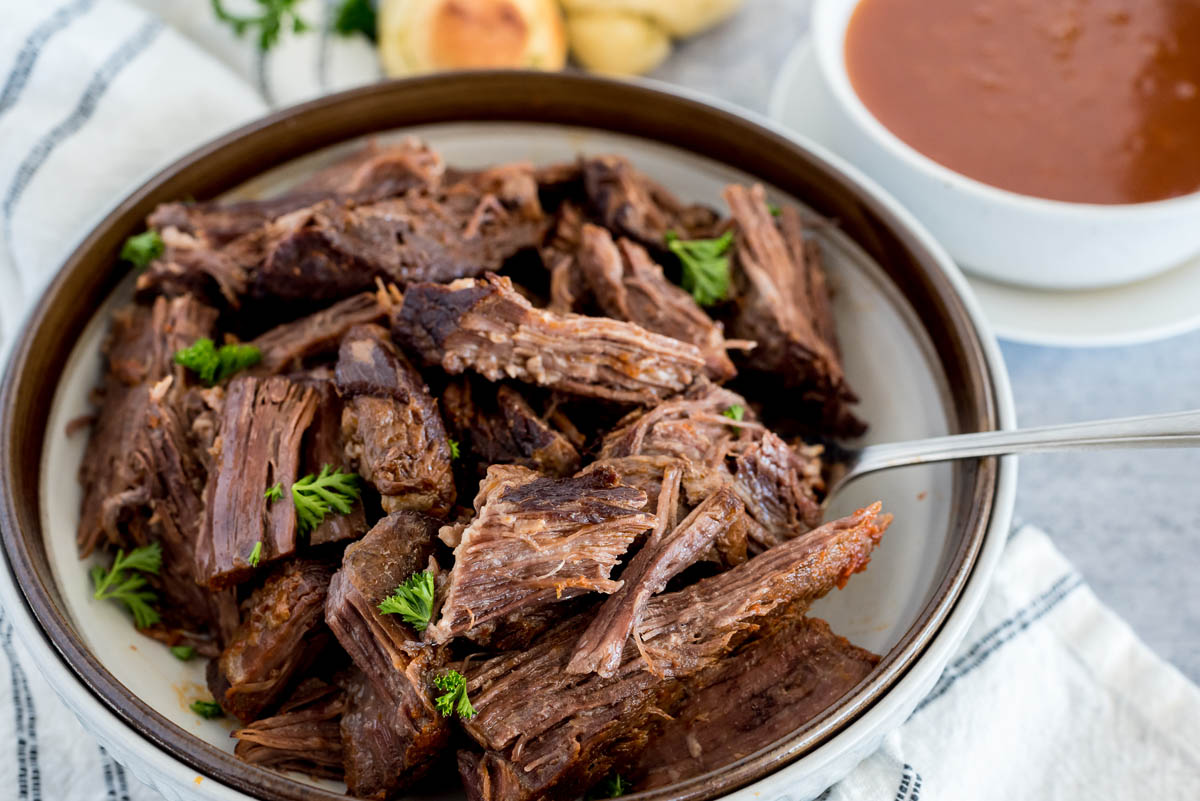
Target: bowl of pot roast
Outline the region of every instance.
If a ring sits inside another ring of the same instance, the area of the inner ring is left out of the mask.
[[[997,459],[922,466],[870,475],[825,498],[848,450],[866,443],[1010,427],[1013,409],[1000,355],[958,271],[937,244],[882,189],[832,156],[740,112],[656,86],[567,75],[465,73],[370,86],[278,112],[187,155],[123,200],[82,239],[29,318],[4,376],[1,429],[5,607],[37,666],[110,754],[169,798],[300,799],[436,797],[474,801],[813,797],[848,772],[929,693],[978,608],[1010,522],[1015,466]]]

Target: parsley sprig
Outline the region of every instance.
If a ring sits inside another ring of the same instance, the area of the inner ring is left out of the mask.
[[[160,615],[152,605],[158,600],[155,594],[148,586],[147,579],[139,573],[159,574],[162,562],[162,550],[158,542],[134,549],[127,554],[123,550],[119,551],[110,569],[98,565],[92,567],[90,575],[95,589],[93,597],[98,600],[117,600],[125,604],[132,614],[137,628],[147,628],[160,621]]]
[[[158,233],[152,229],[141,234],[132,236],[126,239],[120,252],[120,259],[138,268],[144,268],[165,253],[165,244]]]
[[[454,439],[450,438],[448,442],[450,452],[450,456],[452,461],[460,459],[461,451],[460,443]]]
[[[435,592],[434,577],[432,573],[426,570],[412,574],[398,587],[392,595],[384,599],[377,607],[382,614],[399,614],[405,622],[412,626],[417,631],[423,631],[427,628],[431,618]]]
[[[729,287],[729,259],[728,252],[733,241],[733,233],[728,231],[720,237],[711,239],[682,240],[672,231],[666,233],[666,245],[680,260],[682,268],[682,285],[701,306],[711,306],[727,298]]]
[[[477,713],[468,698],[465,677],[456,670],[452,670],[445,674],[434,678],[434,685],[444,693],[435,699],[435,704],[439,712],[445,717],[449,717],[457,713],[462,719],[472,719]]]
[[[585,801],[596,801],[600,799],[621,797],[632,789],[632,782],[626,780],[618,774],[612,774],[600,783],[591,788],[585,796]]]
[[[330,465],[325,464],[317,476],[307,475],[292,484],[291,492],[296,512],[298,528],[301,534],[311,533],[332,510],[344,514],[350,513],[353,504],[360,497],[359,476],[354,472],[333,471]]]
[[[254,545],[250,553],[247,558],[247,561],[250,566],[256,568],[259,564],[261,559],[263,548],[263,541],[257,541]]]
[[[195,654],[195,647],[188,645],[177,645],[169,647],[171,654],[181,661],[189,661]]]
[[[283,497],[283,493],[280,482],[278,482],[267,489],[263,494],[268,506],[273,502],[279,500]]]
[[[205,385],[212,386],[221,383],[240,371],[259,363],[263,355],[257,346],[249,344],[228,344],[217,348],[210,338],[205,337],[196,340],[191,346],[178,350],[174,355],[174,361],[195,373]]]
[[[370,0],[343,0],[336,13],[333,26],[334,30],[341,35],[346,36],[356,33],[362,33],[374,42],[376,40],[377,18],[375,9]]]
[[[253,28],[258,30],[258,47],[264,53],[277,43],[282,31],[289,26],[294,33],[303,33],[311,28],[298,14],[295,8],[299,0],[255,0],[261,12],[257,15],[239,15],[228,12],[224,6],[224,0],[211,0],[213,10],[218,19],[229,24],[236,35],[240,37]]]
[[[205,719],[212,719],[222,717],[224,713],[219,704],[214,701],[198,700],[192,703],[189,708],[196,714]]]

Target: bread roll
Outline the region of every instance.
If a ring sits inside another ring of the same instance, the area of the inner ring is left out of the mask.
[[[671,48],[670,38],[662,29],[644,17],[617,12],[573,12],[566,18],[572,53],[582,66],[591,71],[616,75],[640,74],[654,69],[668,56]]]
[[[378,28],[380,57],[386,73],[394,77],[433,71],[476,68],[530,68],[556,70],[564,66],[566,58],[566,38],[561,14],[557,0],[382,0],[379,7]]]
[[[732,14],[741,4],[741,0],[562,0],[569,18],[578,13],[624,13],[649,19],[675,38],[687,37],[714,25]]]

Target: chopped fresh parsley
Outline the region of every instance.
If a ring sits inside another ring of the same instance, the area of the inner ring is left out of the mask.
[[[197,700],[192,703],[189,708],[196,714],[205,719],[212,719],[222,717],[224,714],[222,708],[215,701]]]
[[[247,559],[249,565],[256,568],[259,564],[261,559],[263,547],[262,541],[257,541],[253,547]]]
[[[148,230],[141,234],[129,237],[124,243],[120,252],[120,259],[130,263],[138,268],[144,268],[164,253],[165,245],[159,234],[153,230]]]
[[[114,599],[124,603],[133,615],[136,628],[147,628],[160,621],[160,615],[151,605],[157,601],[155,593],[149,588],[146,578],[138,573],[159,574],[162,562],[162,550],[158,542],[134,549],[127,556],[123,550],[119,551],[110,570],[96,564],[91,570],[91,578],[95,588],[93,597],[98,600]]]
[[[283,492],[279,481],[276,484],[269,488],[264,493],[264,497],[267,501],[269,506],[271,502],[279,500],[283,497]]]
[[[395,592],[380,603],[377,608],[384,614],[398,614],[417,631],[423,631],[427,628],[431,618],[435,591],[433,574],[428,571],[422,571],[413,574],[396,588]]]
[[[170,647],[171,654],[181,661],[188,661],[195,655],[195,647],[188,645],[179,645]]]
[[[768,202],[767,205],[769,211],[772,216],[778,216],[783,212],[780,206],[774,203]]]
[[[727,299],[729,286],[729,261],[728,252],[733,240],[733,232],[727,232],[720,237],[711,239],[682,240],[673,232],[666,232],[666,245],[680,260],[682,267],[682,285],[701,306],[710,306]]]
[[[468,719],[472,718],[477,714],[470,702],[468,697],[465,677],[456,670],[452,670],[447,673],[434,679],[434,685],[444,693],[435,699],[435,704],[439,712],[445,717],[449,717],[457,713],[461,718]]]
[[[359,476],[353,472],[332,471],[330,465],[325,464],[316,478],[310,473],[292,484],[291,493],[296,511],[298,528],[301,534],[311,533],[331,510],[344,514],[349,513],[354,502],[358,500],[360,493]]]
[[[453,439],[448,440],[449,445],[451,460],[455,460],[460,459],[461,451],[459,442]]]
[[[297,34],[309,30],[309,26],[298,14],[295,7],[300,0],[255,0],[260,9],[260,14],[243,16],[230,13],[224,8],[224,0],[211,0],[213,10],[218,19],[229,24],[237,36],[241,36],[251,29],[258,29],[258,46],[260,51],[266,52],[278,42],[281,32],[287,27]]]
[[[343,0],[337,10],[333,25],[335,31],[344,36],[361,33],[373,41],[376,41],[376,12],[370,0]]]
[[[211,339],[205,337],[196,340],[191,346],[178,350],[174,355],[174,361],[195,373],[205,385],[212,386],[222,382],[238,372],[259,363],[262,357],[261,352],[256,346],[248,344],[228,344],[217,348]]]
[[[600,799],[621,797],[630,791],[633,785],[618,774],[612,774],[603,781],[592,787],[585,796],[585,801],[596,801]]]
[[[722,413],[722,415],[733,420],[738,421],[743,420],[745,411],[743,406],[740,404],[734,404],[726,408]]]

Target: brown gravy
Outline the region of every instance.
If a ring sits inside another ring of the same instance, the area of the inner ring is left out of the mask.
[[[851,82],[866,107],[891,131],[920,152],[962,174],[1010,191],[1059,200],[1109,204],[1154,201],[1200,190],[1200,0],[863,0],[850,20],[844,55]]]

